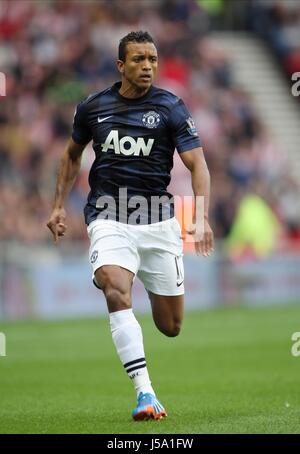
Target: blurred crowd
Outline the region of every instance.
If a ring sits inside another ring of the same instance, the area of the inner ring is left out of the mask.
[[[300,2],[297,0],[248,0],[247,17],[250,28],[259,34],[269,42],[287,74],[290,80],[292,74],[300,71]]]
[[[241,201],[249,192],[261,198],[274,213],[281,227],[281,234],[292,241],[300,238],[300,222],[294,211],[295,182],[290,179],[283,152],[278,149],[255,111],[250,96],[233,83],[231,63],[224,51],[209,37],[210,20],[205,1],[198,0],[88,1],[23,1],[5,0],[0,3],[0,70],[6,74],[7,97],[0,97],[0,240],[13,239],[32,244],[49,242],[51,238],[45,224],[50,214],[58,163],[70,133],[75,105],[90,93],[102,90],[119,79],[115,64],[119,39],[132,30],[148,30],[157,43],[159,52],[159,75],[156,84],[181,96],[191,110],[202,141],[212,180],[211,218],[216,238],[227,238]],[[84,153],[81,172],[67,204],[68,222],[68,239],[87,241],[82,212],[88,191],[87,176],[94,157],[91,143]],[[188,172],[177,157],[174,165],[171,192],[178,195],[191,194]]]

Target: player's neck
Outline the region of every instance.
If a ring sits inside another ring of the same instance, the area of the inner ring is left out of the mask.
[[[123,80],[120,88],[119,93],[122,96],[126,98],[132,99],[139,98],[143,96],[150,90],[151,86],[143,90],[142,90],[137,87],[133,85],[128,83],[129,82]]]

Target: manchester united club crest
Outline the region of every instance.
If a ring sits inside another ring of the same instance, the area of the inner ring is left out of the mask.
[[[157,128],[160,122],[160,115],[154,111],[150,111],[142,116],[142,121],[145,127],[150,128],[150,129]]]
[[[98,251],[96,250],[94,250],[90,258],[90,262],[93,264],[95,263],[98,257]]]

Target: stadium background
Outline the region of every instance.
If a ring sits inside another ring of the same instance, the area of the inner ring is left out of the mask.
[[[128,433],[133,430],[125,413],[117,414],[118,403],[109,401],[109,385],[115,395],[119,386],[123,391],[123,401],[132,402],[129,385],[122,373],[111,343],[106,320],[97,319],[106,315],[104,299],[91,284],[88,260],[88,243],[82,213],[88,189],[87,178],[93,158],[92,147],[88,146],[84,154],[82,170],[67,205],[68,235],[58,248],[54,247],[46,224],[51,208],[58,162],[70,132],[75,104],[89,93],[101,90],[118,80],[115,63],[119,39],[133,29],[149,30],[157,43],[159,52],[159,75],[156,84],[181,96],[190,108],[202,141],[212,180],[211,219],[216,239],[216,252],[210,259],[195,257],[191,243],[185,242],[186,304],[187,314],[183,332],[175,343],[155,332],[148,314],[150,310],[145,291],[137,282],[133,292],[133,303],[143,325],[147,352],[153,362],[153,373],[161,391],[182,394],[177,417],[181,411],[189,415],[184,426],[168,422],[158,430],[152,425],[138,430],[185,433],[212,432],[297,432],[300,400],[296,391],[300,359],[291,355],[291,335],[300,329],[300,272],[299,97],[293,88],[293,74],[300,72],[300,1],[236,0],[17,1],[0,1],[0,71],[6,76],[6,95],[0,97],[0,331],[6,333],[7,357],[0,357],[0,386],[2,397],[0,432],[77,432]],[[176,155],[170,192],[182,196],[191,194],[189,175]],[[109,407],[114,409],[118,421],[109,418],[106,427],[102,420]],[[183,384],[175,367],[166,360],[175,357],[185,378]],[[188,403],[197,396],[192,415]],[[111,372],[108,377],[103,371],[103,363]],[[163,364],[168,364],[161,376],[158,372]],[[93,400],[95,391],[101,402]]]

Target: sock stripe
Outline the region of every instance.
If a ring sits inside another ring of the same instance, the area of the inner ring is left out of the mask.
[[[143,357],[138,359],[137,359],[129,362],[125,364],[124,363],[124,368],[128,368],[127,367],[137,363],[139,363],[143,361],[145,361],[145,357]]]
[[[127,373],[129,373],[136,370],[143,368],[147,367],[146,366],[146,363],[143,363],[145,364],[135,366],[131,368],[127,369]]]

